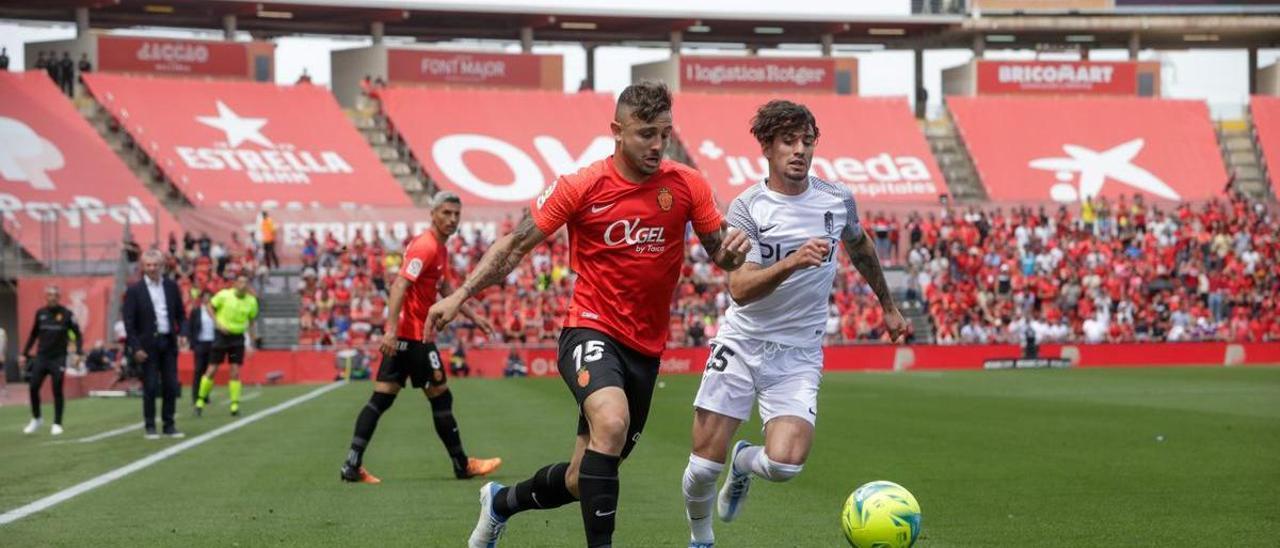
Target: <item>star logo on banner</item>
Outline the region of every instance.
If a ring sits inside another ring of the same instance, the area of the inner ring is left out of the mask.
[[[267,118],[258,118],[240,117],[220,100],[215,103],[219,116],[197,116],[196,120],[201,123],[215,128],[225,133],[228,145],[234,148],[239,146],[242,142],[247,141],[266,147],[274,146],[267,138],[262,135],[261,130],[267,123]]]
[[[1171,200],[1181,200],[1179,194],[1157,176],[1133,163],[1134,159],[1144,146],[1144,139],[1137,138],[1105,150],[1094,150],[1077,144],[1064,144],[1062,149],[1069,156],[1033,159],[1028,165],[1032,168],[1055,172],[1059,182],[1050,189],[1051,198],[1058,202],[1072,202],[1099,195],[1106,181],[1110,180]],[[1078,177],[1078,187],[1070,182]]]

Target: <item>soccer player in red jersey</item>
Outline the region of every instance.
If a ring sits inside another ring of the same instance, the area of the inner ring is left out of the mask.
[[[380,483],[379,479],[368,473],[362,465],[363,455],[373,435],[380,417],[393,404],[398,393],[411,378],[413,388],[422,388],[430,403],[435,428],[450,457],[456,477],[460,479],[486,475],[497,469],[501,462],[499,458],[483,459],[469,458],[463,450],[457,423],[452,412],[452,394],[448,386],[444,367],[427,321],[427,313],[439,293],[447,296],[453,291],[444,276],[448,263],[446,241],[456,230],[460,219],[461,199],[451,192],[438,192],[432,200],[432,229],[416,237],[405,250],[403,265],[390,290],[387,323],[381,341],[382,358],[373,393],[358,415],[348,457],[341,469],[341,478],[347,482]],[[485,332],[492,333],[490,323],[466,307],[461,311]]]
[[[546,466],[524,481],[508,488],[493,481],[482,487],[480,519],[469,540],[471,548],[495,546],[509,516],[525,510],[554,508],[579,500],[588,547],[611,546],[618,504],[618,466],[634,446],[645,423],[667,335],[671,301],[684,257],[683,240],[689,222],[715,263],[727,271],[742,265],[750,246],[743,233],[728,230],[705,179],[694,169],[662,159],[672,132],[671,96],[664,84],[647,82],[629,86],[620,94],[611,128],[616,143],[613,155],[554,181],[515,228],[492,246],[457,292],[433,306],[428,318],[438,327],[453,319],[468,297],[503,279],[539,243],[565,225],[570,238],[570,264],[577,277],[559,343],[558,370],[579,404],[578,434],[572,460]]]

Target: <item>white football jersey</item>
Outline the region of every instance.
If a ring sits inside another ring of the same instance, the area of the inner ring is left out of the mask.
[[[817,346],[822,344],[828,312],[828,302],[837,268],[835,257],[844,237],[862,231],[852,193],[847,187],[810,176],[808,189],[800,195],[790,196],[769,190],[763,182],[753,185],[739,195],[730,206],[727,221],[730,225],[745,232],[753,246],[746,260],[767,268],[799,249],[809,238],[827,238],[831,243],[831,251],[822,266],[801,269],[793,273],[770,294],[746,305],[731,303],[726,314],[725,332],[790,346]]]

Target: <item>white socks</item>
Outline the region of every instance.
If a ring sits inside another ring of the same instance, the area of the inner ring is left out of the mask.
[[[737,458],[733,463],[734,469],[740,472],[749,471],[755,475],[770,481],[783,482],[790,480],[801,472],[803,465],[797,465],[780,463],[770,460],[764,450],[764,446],[756,445],[744,449],[738,453]]]
[[[691,454],[683,478],[683,490],[691,532],[691,541],[701,543],[714,543],[714,535],[712,529],[713,508],[716,495],[716,480],[725,465]]]

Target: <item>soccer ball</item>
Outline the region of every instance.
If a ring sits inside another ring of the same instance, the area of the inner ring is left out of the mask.
[[[844,505],[841,518],[841,524],[847,540],[853,548],[908,548],[918,539],[921,525],[921,512],[919,504],[911,493],[898,484],[887,481],[874,481],[860,486],[849,496]]]

